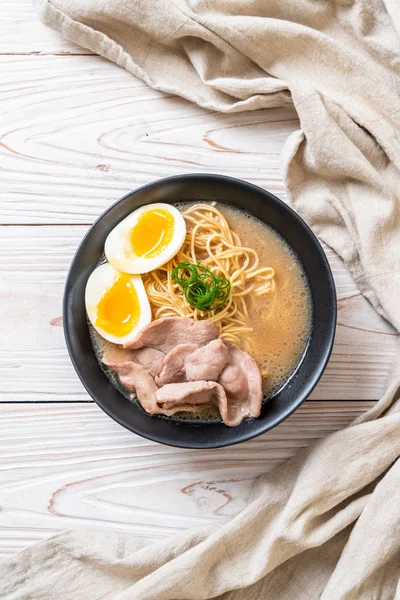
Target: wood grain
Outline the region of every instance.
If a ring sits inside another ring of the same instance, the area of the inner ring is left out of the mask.
[[[63,336],[61,316],[61,302],[65,277],[74,253],[87,228],[86,226],[3,226],[0,230],[0,275],[2,282],[0,294],[0,311],[3,328],[3,334],[0,340],[0,400],[18,401],[87,400],[88,396],[75,374],[66,350]],[[391,327],[377,315],[370,305],[359,293],[342,262],[333,252],[325,248],[334,273],[339,301],[338,327],[334,351],[327,369],[311,398],[321,400],[373,400],[380,397],[397,343],[397,337]]]
[[[40,22],[36,13],[33,7],[32,0],[1,0],[0,11],[0,54],[27,54],[31,55],[42,54],[57,54],[61,55],[78,54],[91,54],[91,52],[67,41],[59,34],[46,27]]]
[[[151,538],[163,537],[190,527],[222,521],[238,512],[246,505],[254,479],[322,436],[346,426],[371,406],[372,402],[324,403],[308,402],[284,423],[257,439],[226,449],[196,451],[171,448],[145,440],[123,429],[108,418],[97,406],[89,404],[0,405],[0,552],[6,556],[64,529],[87,528],[121,530]]]
[[[209,112],[179,98],[166,96],[152,89],[125,71],[101,58],[92,56],[70,57],[38,56],[4,57],[0,58],[0,111],[4,116],[0,124],[0,179],[1,223],[90,224],[103,210],[120,197],[138,186],[162,177],[184,173],[205,172],[237,176],[261,185],[281,197],[285,196],[280,170],[279,155],[288,134],[299,127],[297,117],[293,108],[265,110],[242,114],[226,115]]]

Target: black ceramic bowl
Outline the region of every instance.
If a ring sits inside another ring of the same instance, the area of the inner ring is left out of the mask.
[[[128,429],[146,438],[169,445],[188,448],[213,448],[235,444],[257,436],[276,426],[297,409],[309,395],[322,375],[330,355],[334,338],[336,319],[336,299],[334,283],[329,265],[320,244],[309,228],[297,214],[272,194],[244,181],[226,177],[200,174],[172,177],[154,182],[126,195],[103,214],[89,230],[78,249],[72,263],[66,282],[63,311],[66,342],[73,365],[84,386],[95,401],[113,419]],[[219,201],[242,208],[274,228],[288,243],[299,257],[308,279],[313,307],[311,336],[303,357],[294,375],[279,392],[265,403],[259,418],[245,421],[234,429],[218,422],[193,423],[148,415],[136,403],[132,404],[113,386],[100,367],[93,351],[86,318],[84,297],[86,282],[103,252],[105,239],[110,231],[131,212],[140,206],[156,202],[175,203],[181,201]]]

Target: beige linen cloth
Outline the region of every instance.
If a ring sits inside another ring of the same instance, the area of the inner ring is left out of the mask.
[[[317,234],[343,257],[360,288],[378,311],[400,331],[400,1],[394,0],[41,0],[35,3],[41,20],[68,38],[121,65],[153,87],[186,98],[206,108],[224,112],[260,109],[294,102],[302,129],[288,139],[284,155],[284,174],[289,198]],[[68,532],[24,551],[1,566],[0,597],[4,600],[100,600],[165,600],[217,598],[221,600],[331,600],[344,599],[383,600],[400,599],[400,365],[398,361],[381,402],[351,426],[316,443],[256,482],[249,506],[228,523],[194,531],[152,545],[124,534]]]

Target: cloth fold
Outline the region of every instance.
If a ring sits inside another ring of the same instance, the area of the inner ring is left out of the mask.
[[[69,39],[110,59],[158,89],[179,95],[209,109],[228,112],[266,108],[294,102],[302,128],[288,139],[283,155],[285,183],[290,201],[318,235],[342,256],[361,290],[380,313],[400,332],[400,12],[398,0],[253,0],[135,0],[35,0],[40,19]],[[346,429],[326,437],[256,481],[249,506],[222,527],[196,530],[150,545],[125,534],[65,533],[24,551],[1,566],[0,597],[8,600],[33,599],[186,600],[221,599],[339,600],[400,598],[400,361],[398,357],[386,392],[377,405]]]

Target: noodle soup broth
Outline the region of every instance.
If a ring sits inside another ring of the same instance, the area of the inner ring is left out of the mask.
[[[295,255],[288,245],[276,231],[248,213],[221,203],[204,203],[200,205],[213,207],[222,213],[230,228],[240,239],[240,245],[252,249],[259,257],[259,266],[274,269],[274,283],[272,292],[258,296],[251,292],[245,295],[239,306],[245,302],[245,313],[241,321],[246,326],[236,327],[229,324],[222,328],[221,337],[227,341],[234,341],[254,358],[260,369],[263,381],[263,391],[265,400],[278,392],[293,374],[300,362],[307,345],[311,324],[311,302],[309,289],[303,269]],[[98,360],[121,362],[130,358],[129,351],[104,340],[89,323],[93,346]],[[173,293],[175,304],[171,303],[172,309],[164,305],[161,297],[156,305],[152,303],[152,293],[149,297],[154,318],[184,314],[193,318],[214,318],[209,314],[201,314],[196,311],[189,315],[187,306],[185,313],[180,313],[182,302],[176,302],[176,289]],[[196,415],[189,413],[179,413],[172,418],[190,420],[203,420],[217,417],[217,413],[205,406],[203,411]],[[131,398],[131,393],[120,385],[117,377],[111,372],[106,372],[112,382],[126,397]],[[153,279],[159,279],[168,288],[166,281],[166,270],[164,266],[152,273]],[[187,202],[176,206],[183,212],[200,204]],[[200,261],[203,256],[195,256]],[[147,279],[147,286],[152,283]],[[231,331],[236,332],[232,338]]]
[[[304,271],[293,251],[276,231],[254,217],[239,210],[222,205],[221,210],[232,228],[240,237],[243,245],[252,247],[259,255],[261,265],[268,265],[275,270],[275,289],[272,295],[254,297],[250,295],[248,299],[249,318],[253,331],[242,336],[242,344],[258,363],[263,379],[263,390],[266,397],[270,397],[282,387],[294,372],[299,364],[306,348],[311,328],[311,301],[309,288]]]

